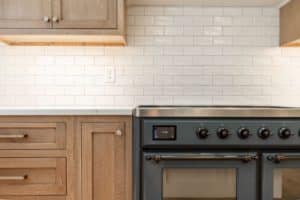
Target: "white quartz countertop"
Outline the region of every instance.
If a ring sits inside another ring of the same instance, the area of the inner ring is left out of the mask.
[[[76,108],[63,108],[65,107],[59,108],[53,108],[47,107],[37,108],[25,107],[27,108],[7,107],[0,107],[0,116],[5,116],[32,115],[104,115],[132,115],[132,112],[133,108],[126,107],[102,108],[88,108],[84,107]]]

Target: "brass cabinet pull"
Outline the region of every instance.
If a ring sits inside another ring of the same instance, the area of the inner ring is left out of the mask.
[[[26,134],[0,134],[0,139],[23,139],[28,137],[28,135]]]
[[[52,19],[53,22],[58,23],[59,22],[59,18],[56,16],[55,15]]]
[[[22,176],[0,176],[0,181],[22,181],[27,179],[28,177],[28,175],[24,175]]]
[[[50,17],[46,16],[44,16],[44,20],[43,18],[44,22],[49,23],[50,21]]]

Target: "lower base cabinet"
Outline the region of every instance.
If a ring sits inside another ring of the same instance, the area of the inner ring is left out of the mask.
[[[0,200],[47,200],[132,200],[131,187],[131,116],[112,116],[82,117],[78,116],[62,117],[0,117],[0,149],[4,144],[6,148],[0,151]],[[33,130],[37,124],[45,124],[48,126],[39,126],[38,139],[39,145],[34,145]],[[54,132],[58,135],[49,140],[49,132]],[[61,142],[59,146],[50,146],[57,141]],[[64,128],[57,128],[56,124],[62,124]],[[53,130],[49,131],[49,122]]]
[[[130,143],[131,139],[130,132],[130,120],[124,118],[106,119],[98,120],[94,118],[84,119],[81,125],[81,137],[82,143],[81,152],[82,186],[82,199],[87,200],[130,200],[130,167],[131,147]]]

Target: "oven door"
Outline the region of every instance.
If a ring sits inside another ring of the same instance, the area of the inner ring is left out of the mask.
[[[263,179],[262,200],[295,200],[300,199],[300,153],[276,153],[272,154],[263,154]]]
[[[215,153],[150,153],[144,153],[143,168],[143,200],[257,200],[256,185],[256,154],[243,154],[229,153],[227,154]]]

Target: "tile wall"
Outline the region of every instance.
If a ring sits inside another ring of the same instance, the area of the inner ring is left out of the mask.
[[[128,11],[128,46],[124,47],[9,47],[4,45],[0,46],[0,107],[131,107],[141,104],[223,104],[300,106],[300,48],[279,48],[279,8],[209,8],[180,6],[182,7],[131,7]]]

